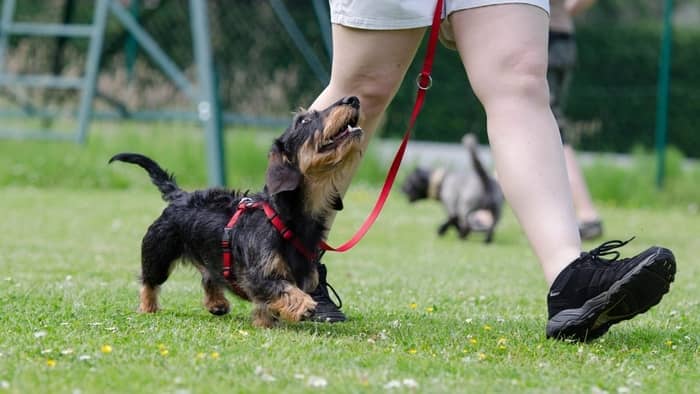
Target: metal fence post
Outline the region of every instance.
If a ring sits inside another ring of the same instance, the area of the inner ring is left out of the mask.
[[[192,17],[191,22],[195,57],[197,66],[199,83],[199,98],[197,106],[198,115],[205,128],[206,148],[206,155],[208,171],[208,179],[210,186],[223,186],[225,182],[225,172],[223,140],[219,102],[214,78],[214,74],[206,1],[202,0],[189,0]]]
[[[657,175],[656,180],[657,188],[661,189],[663,187],[665,178],[665,154],[667,137],[668,115],[668,108],[670,76],[671,51],[672,41],[672,17],[673,0],[666,0],[664,4],[664,14],[662,40],[660,56],[657,97],[656,120]]]

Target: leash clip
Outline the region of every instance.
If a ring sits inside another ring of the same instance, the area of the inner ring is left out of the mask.
[[[424,71],[420,72],[416,78],[416,82],[418,89],[426,91],[430,89],[431,88],[433,83],[432,76],[428,73]]]
[[[254,200],[252,198],[248,197],[243,197],[239,202],[238,206],[241,208],[246,208],[250,207],[254,204]]]

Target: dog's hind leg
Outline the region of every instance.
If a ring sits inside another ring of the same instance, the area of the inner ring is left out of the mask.
[[[211,314],[218,315],[224,315],[230,312],[230,304],[225,296],[224,287],[217,281],[212,278],[207,269],[201,266],[197,266],[202,276],[202,286],[205,292],[204,301],[204,305]]]
[[[159,309],[158,300],[158,293],[160,286],[166,281],[170,274],[174,265],[175,260],[181,256],[183,252],[183,246],[172,223],[161,216],[149,228],[142,242],[142,266],[141,283],[139,312],[146,313],[151,313],[155,312]]]
[[[444,235],[449,228],[450,226],[454,226],[458,229],[459,229],[457,217],[453,216],[454,217],[449,217],[447,221],[440,225],[437,232],[439,236],[444,236]]]

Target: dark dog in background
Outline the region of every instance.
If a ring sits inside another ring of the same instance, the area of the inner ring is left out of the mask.
[[[253,325],[261,327],[272,327],[281,319],[294,322],[310,317],[316,305],[308,293],[316,288],[318,281],[316,263],[303,249],[316,253],[325,231],[324,221],[331,211],[342,209],[342,202],[335,186],[336,180],[353,167],[361,155],[362,130],[358,127],[360,103],[356,97],[346,97],[322,111],[304,111],[296,114],[292,124],[273,144],[269,153],[265,187],[262,192],[251,194],[217,188],[188,192],[181,190],[171,176],[152,160],[139,154],[121,153],[109,159],[136,164],[145,169],[168,205],[147,231],[142,241],[142,269],[139,312],[157,312],[159,287],[167,280],[178,258],[191,263],[201,272],[205,306],[213,315],[227,314],[231,308],[224,291],[229,290],[253,302]],[[222,237],[225,228],[240,205],[263,202],[274,210],[274,218],[261,209],[249,209],[240,216],[231,229],[231,281],[223,275]],[[279,231],[271,222],[280,220],[287,228]]]
[[[438,229],[438,234],[442,236],[451,226],[455,227],[459,234],[460,238],[466,238],[472,230],[486,233],[485,243],[492,242],[495,228],[500,218],[504,199],[500,188],[495,179],[489,175],[477,154],[477,141],[475,136],[469,133],[463,137],[462,142],[470,157],[472,165],[468,171],[454,171],[443,168],[431,169],[417,168],[407,177],[402,186],[402,190],[411,202],[423,199],[435,199],[441,202],[447,212],[448,218]],[[479,224],[472,214],[480,210],[487,210],[493,219],[489,225]]]

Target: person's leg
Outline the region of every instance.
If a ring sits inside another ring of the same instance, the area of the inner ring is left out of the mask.
[[[600,220],[600,216],[593,203],[583,174],[577,160],[575,151],[569,144],[564,144],[564,153],[567,171],[572,192],[574,205],[576,210],[577,217],[580,222],[591,222]]]
[[[499,179],[507,199],[524,230],[542,266],[546,280],[551,284],[562,269],[580,254],[580,243],[559,132],[550,108],[546,78],[547,56],[548,16],[541,8],[520,4],[507,4],[470,9],[453,13],[450,17],[458,47],[473,89],[484,107],[487,117],[487,129]]]
[[[580,254],[580,242],[569,183],[567,177],[562,145],[549,102],[546,74],[548,18],[542,9],[522,4],[508,4],[458,11],[451,16],[458,47],[474,90],[486,110],[488,132],[501,185],[539,260],[549,283],[547,337],[572,338],[584,341],[596,338],[606,333],[612,325],[640,314],[657,304],[668,290],[675,275],[675,258],[669,249],[654,246],[631,258],[618,259],[620,253],[614,250],[630,241],[609,241],[588,252]]]
[[[360,30],[333,24],[333,57],[330,83],[313,103],[311,109],[324,108],[344,96],[353,95],[359,97],[362,117],[359,124],[365,132],[364,143],[368,144],[384,112],[396,93],[419,46],[426,28],[397,30]],[[319,286],[310,294],[318,306],[311,320],[325,322],[339,322],[345,320],[345,316],[331,300],[327,289],[326,268],[323,264],[319,264]],[[336,185],[343,196],[348,189],[355,170]],[[334,221],[335,214],[326,221],[329,231]]]
[[[353,95],[359,97],[362,116],[360,125],[366,134],[365,144],[369,143],[384,112],[396,93],[415,55],[426,28],[395,30],[368,30],[356,29],[334,24],[332,28],[333,46],[333,59],[329,84],[311,105],[311,109],[323,108],[344,96]],[[339,187],[344,195],[353,176],[349,176]],[[327,225],[332,225],[333,218]]]

